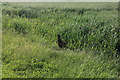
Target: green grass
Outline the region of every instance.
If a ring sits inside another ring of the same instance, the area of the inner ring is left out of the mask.
[[[117,17],[117,10],[110,10],[112,11],[107,10],[97,11],[98,10],[90,11],[92,10],[85,11],[83,15],[80,12],[83,10],[75,9],[61,9],[59,10],[52,8],[51,9],[45,8],[30,8],[30,11],[29,8],[24,8],[26,9],[15,9],[9,10],[5,9],[4,8],[3,13],[7,14],[4,16],[3,17],[3,28],[7,28],[7,29],[11,28],[20,33],[27,34],[31,34],[40,35],[47,39],[48,41],[48,42],[52,43],[56,42],[57,34],[59,34],[61,35],[63,40],[66,40],[69,44],[66,46],[70,49],[80,49],[89,48],[93,49],[97,51],[102,51],[106,53],[111,53],[109,54],[114,55],[116,50],[115,51],[115,46],[118,40],[118,32],[120,31],[117,31],[118,27]],[[11,17],[7,15],[9,15],[13,16]],[[57,10],[57,12],[55,11]],[[6,21],[7,19],[7,23]],[[81,14],[78,14],[79,13]],[[48,14],[50,15],[47,15]],[[104,15],[101,15],[102,14]],[[75,15],[77,16],[74,16]]]
[[[33,2],[32,3],[30,2],[25,3],[27,2],[16,3],[18,2],[11,3],[13,2],[7,4],[12,6],[8,6],[11,7],[13,6],[18,7],[16,5],[24,7],[37,7],[48,8],[52,7],[53,9],[53,7],[60,8],[79,8],[84,9],[82,8],[87,9],[92,8],[90,9],[94,8],[95,9],[96,8],[97,9],[110,8],[108,9],[113,8],[117,8],[118,6],[117,7],[118,3],[116,2],[37,2],[39,3]]]
[[[2,51],[2,30],[0,26],[0,78],[2,78],[2,53],[1,55]]]
[[[118,71],[119,73],[119,56],[116,57],[116,51],[115,46],[119,39],[118,22],[117,23],[118,18],[117,3],[102,3],[104,4],[99,3],[50,3],[48,6],[48,3],[34,3],[30,3],[26,5],[26,3],[3,3],[3,10],[2,23],[3,25],[2,30],[3,34],[2,41],[2,53],[3,69],[2,67],[3,78],[42,78],[40,77],[49,78],[118,78],[119,76]],[[56,42],[58,33],[61,35],[62,40],[68,41],[67,45],[68,49],[64,48],[64,49],[59,48]],[[63,4],[66,4],[66,6],[62,8]],[[87,4],[90,5],[86,7]],[[81,4],[80,6],[77,4]],[[18,4],[18,6],[15,5]],[[96,6],[96,8],[93,7]]]
[[[41,38],[39,38],[39,41],[41,42],[31,42],[29,38],[25,37],[14,32],[9,31],[7,30],[3,30],[3,53],[4,53],[2,57],[3,59],[3,78],[17,78],[21,77],[26,78],[40,77],[53,78],[61,78],[59,77],[66,78],[80,78],[78,77],[85,78],[116,78],[117,76],[117,59],[114,58],[110,59],[106,56],[101,54],[101,55],[90,54],[94,52],[78,51],[79,52],[75,51],[67,50],[57,48],[57,50],[50,48],[44,46],[41,41]]]

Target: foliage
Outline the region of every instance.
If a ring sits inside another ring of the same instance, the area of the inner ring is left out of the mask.
[[[18,13],[16,14],[12,14],[17,17],[11,18],[8,19],[8,23],[3,24],[3,27],[12,27],[14,30],[20,32],[18,33],[23,33],[25,34],[29,32],[29,31],[36,34],[41,35],[48,40],[52,42],[56,42],[57,33],[58,35],[59,33],[62,37],[62,39],[67,41],[68,43],[68,45],[67,45],[69,49],[78,49],[83,50],[81,49],[89,48],[98,51],[103,51],[103,52],[112,54],[115,53],[115,46],[118,40],[118,36],[116,35],[119,35],[117,31],[118,26],[117,19],[117,15],[113,13],[117,12],[118,11],[113,9],[107,10],[108,9],[103,10],[101,9],[100,8],[101,12],[98,12],[99,9],[92,10],[90,9],[80,9],[82,10],[76,9],[65,9],[47,8],[42,8],[44,9],[38,8],[34,8],[28,7],[28,8],[17,10],[19,9],[14,9],[13,13],[16,12]],[[34,19],[29,19],[29,18],[33,18]],[[102,16],[99,14],[103,14]],[[4,21],[6,21],[5,19]],[[9,16],[9,13],[8,14]],[[79,13],[81,14],[78,14]],[[106,15],[107,14],[109,15]]]
[[[119,33],[117,10],[116,6],[112,3],[100,4],[93,3],[91,4],[97,7],[95,8],[91,8],[89,2],[89,8],[83,8],[83,5],[79,7],[75,8],[71,4],[72,8],[68,7],[64,8],[56,7],[41,7],[37,6],[31,7],[33,5],[29,6],[16,6],[15,3],[8,3],[10,4],[5,3],[2,10],[3,12],[3,18],[2,22],[3,30],[3,47],[3,54],[2,58],[3,62],[3,77],[6,78],[22,78],[31,78],[29,77],[36,78],[40,77],[49,78],[104,78],[114,78],[118,77],[118,63],[119,57],[115,57],[117,52],[116,45],[119,45]],[[57,43],[56,44],[58,34],[60,34],[63,41],[67,41],[68,42],[67,47],[69,48],[65,49],[59,49]],[[23,5],[22,3],[18,5]],[[108,7],[111,5],[113,7]],[[108,56],[111,55],[113,56]]]

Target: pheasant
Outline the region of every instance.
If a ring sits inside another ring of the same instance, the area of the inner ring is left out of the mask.
[[[61,48],[66,47],[66,46],[68,42],[62,41],[60,35],[58,35],[58,41],[57,42],[59,47]]]
[[[115,46],[115,48],[119,54],[120,52],[120,41],[119,39]]]

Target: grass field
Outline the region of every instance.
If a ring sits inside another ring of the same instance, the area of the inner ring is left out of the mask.
[[[115,47],[116,45],[120,45],[118,41],[119,41],[118,13],[118,3],[3,3],[2,14],[2,50],[2,64],[3,64],[2,68],[3,78],[120,78],[119,72],[120,68],[119,67],[119,56],[116,54],[119,53]],[[63,48],[59,48],[57,42],[56,44],[58,34],[61,35],[62,40],[68,42],[67,47]]]
[[[1,19],[2,15],[2,4],[0,2],[0,53],[3,53],[2,52],[2,24],[1,26],[2,22],[2,17]],[[1,65],[2,61],[2,55],[0,54],[0,78],[2,78],[2,63]]]

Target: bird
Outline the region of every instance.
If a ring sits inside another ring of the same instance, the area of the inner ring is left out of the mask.
[[[60,35],[58,35],[57,40],[58,38],[57,42],[59,47],[61,48],[66,47],[66,46],[68,42],[62,41]]]
[[[116,44],[115,47],[115,48],[119,54],[120,52],[120,39],[119,39]]]

